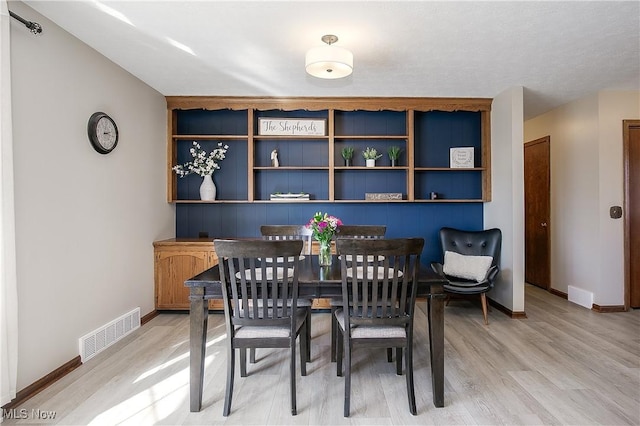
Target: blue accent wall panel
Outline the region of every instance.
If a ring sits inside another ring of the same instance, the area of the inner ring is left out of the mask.
[[[406,135],[406,113],[394,111],[335,111],[335,135],[339,136],[356,135]]]
[[[328,175],[327,171],[317,170],[281,171],[277,170],[257,170],[254,175],[255,200],[270,200],[270,193],[300,193],[302,192],[309,193],[311,198],[315,200],[328,198]]]
[[[248,112],[245,110],[232,111],[234,110],[213,110],[193,109],[191,110],[176,110],[177,118],[177,134],[188,135],[247,135],[247,126]]]
[[[480,176],[481,171],[474,171],[429,171],[417,172],[415,176],[415,197],[418,199],[429,199],[430,192],[436,192],[439,199],[461,199],[466,200],[482,198],[482,182]]]
[[[365,193],[402,193],[405,200],[406,198],[406,171],[402,169],[394,170],[361,170],[351,171],[343,169],[335,172],[335,198],[341,200],[365,200]]]
[[[256,167],[268,167],[272,165],[271,160],[271,153],[275,148],[278,152],[278,160],[281,167],[287,166],[324,167],[328,167],[328,144],[326,139],[320,139],[316,140],[312,139],[301,140],[291,139],[257,139],[255,146],[255,155],[254,162]]]
[[[438,232],[441,227],[446,226],[468,230],[481,230],[483,225],[483,203],[297,203],[277,203],[203,204],[177,204],[176,209],[176,238],[191,238],[198,237],[200,232],[207,232],[209,237],[240,238],[260,237],[260,226],[264,224],[306,224],[316,211],[327,212],[340,218],[346,224],[370,224],[387,226],[387,238],[402,237],[425,237],[425,246],[421,260],[425,264],[435,260],[443,260],[438,238]]]
[[[481,167],[481,113],[458,111],[452,112],[431,111],[415,114],[415,167],[449,167],[450,147],[474,147],[474,167]]]
[[[246,200],[248,188],[248,179],[246,170],[247,158],[247,140],[226,140],[222,141],[212,140],[197,140],[203,150],[208,153],[218,147],[218,142],[221,142],[229,147],[224,159],[219,162],[220,169],[215,171],[213,175],[213,180],[216,185],[218,200]],[[188,200],[200,200],[199,189],[203,177],[192,174],[184,177],[177,177],[177,191],[179,199]],[[177,164],[183,164],[193,159],[189,151],[193,141],[181,140],[177,152]]]

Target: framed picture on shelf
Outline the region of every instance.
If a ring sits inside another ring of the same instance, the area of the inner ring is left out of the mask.
[[[450,168],[474,168],[474,147],[455,147],[450,149]]]

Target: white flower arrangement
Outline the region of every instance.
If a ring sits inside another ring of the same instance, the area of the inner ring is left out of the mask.
[[[194,173],[202,177],[213,174],[214,171],[220,169],[219,162],[225,158],[229,146],[218,142],[218,147],[208,154],[203,150],[198,142],[194,141],[190,151],[193,160],[181,165],[177,165],[172,168],[181,178],[189,174]]]

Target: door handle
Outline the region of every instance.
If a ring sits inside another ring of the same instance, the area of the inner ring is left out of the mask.
[[[543,227],[547,227],[547,223],[546,222],[542,222],[541,225]]]

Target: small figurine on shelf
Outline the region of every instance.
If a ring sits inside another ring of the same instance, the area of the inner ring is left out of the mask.
[[[279,163],[277,149],[274,149],[271,153],[271,157],[272,167],[279,167]]]

